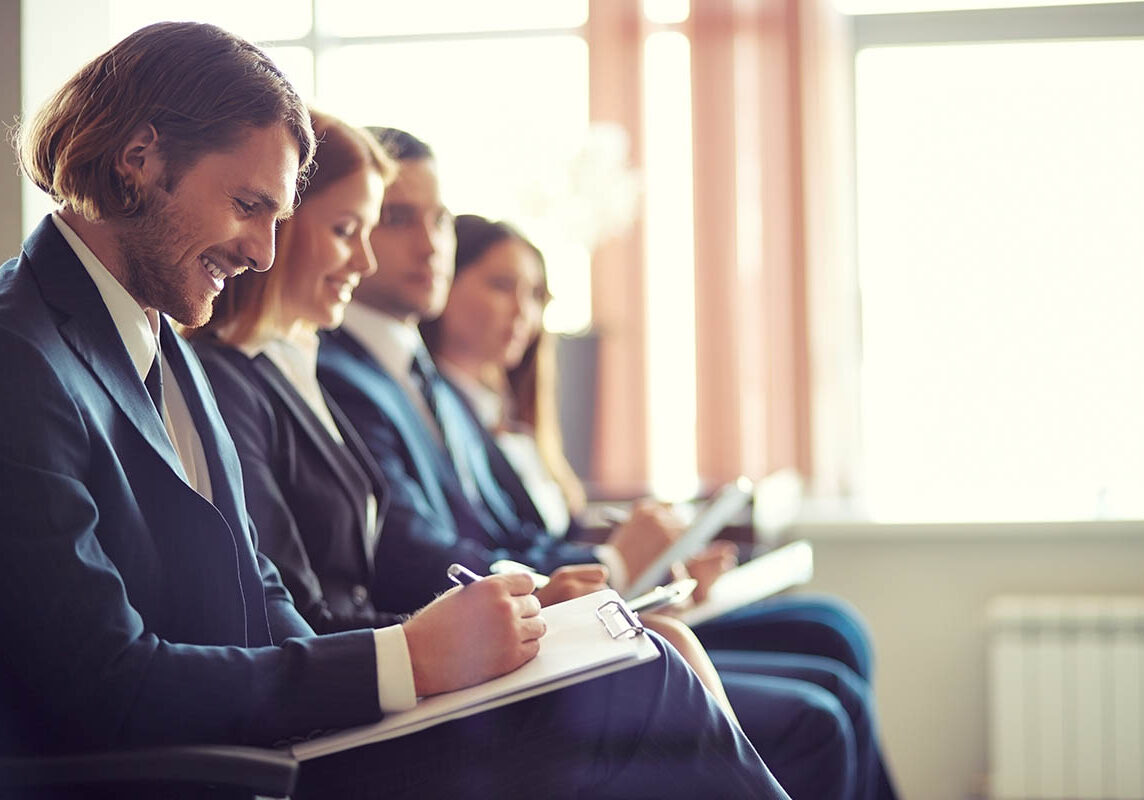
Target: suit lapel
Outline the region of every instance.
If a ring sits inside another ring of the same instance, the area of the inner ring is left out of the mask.
[[[508,460],[494,437],[481,426],[481,437],[494,480],[504,490],[511,500],[519,517],[541,527],[547,526],[516,470]]]
[[[450,437],[456,441],[457,458],[465,458],[467,464],[486,507],[502,530],[514,533],[520,526],[520,519],[512,508],[502,488],[493,476],[482,435],[484,429],[476,419],[471,416],[467,405],[456,389],[442,379],[438,396],[438,407],[443,426],[448,426],[451,431]]]
[[[164,317],[161,330],[161,341],[164,354],[199,436],[207,462],[211,487],[212,502],[224,516],[233,530],[241,531],[245,529],[243,522],[246,518],[241,479],[241,467],[233,444],[209,387],[209,383],[189,345],[175,333]]]
[[[40,286],[45,301],[60,315],[59,331],[130,422],[180,479],[185,481],[184,471],[164,426],[130,357],[100,293],[76,255],[50,219],[46,217],[29,238],[26,251],[30,268]]]
[[[368,534],[363,499],[363,489],[368,490],[369,477],[364,475],[350,455],[341,448],[296,389],[267,356],[261,354],[252,360],[252,364],[264,382],[277,397],[290,415],[298,428],[310,440],[339,482],[350,501],[359,529]],[[372,564],[371,549],[364,540],[367,562]]]
[[[450,519],[453,514],[447,494],[452,493],[463,499],[464,493],[448,453],[427,428],[420,414],[407,397],[404,390],[381,364],[359,343],[349,334],[340,329],[323,335],[330,343],[323,346],[331,356],[352,359],[354,371],[366,379],[368,396],[393,424],[409,452],[413,467],[418,474],[412,477],[418,481],[428,500],[442,519]]]
[[[376,518],[372,528],[363,524],[364,542],[364,553],[369,570],[372,574],[375,549],[389,501],[389,488],[385,479],[361,438],[348,419],[330,396],[323,390],[328,407],[343,437],[345,444],[370,483],[376,503]]]
[[[163,316],[160,335],[163,352],[189,412],[203,448],[211,484],[212,506],[226,521],[238,558],[238,579],[242,588],[246,613],[246,641],[253,644],[269,642],[271,638],[269,622],[263,596],[264,588],[248,521],[238,455],[214,398],[209,382],[189,344],[174,332]]]
[[[392,420],[402,439],[407,445],[419,471],[432,478],[420,481],[428,493],[435,493],[439,499],[438,507],[448,513],[448,504],[444,492],[455,492],[464,497],[464,492],[448,451],[428,429],[420,413],[410,401],[404,390],[388,373],[383,371],[378,376],[382,390],[383,408]]]

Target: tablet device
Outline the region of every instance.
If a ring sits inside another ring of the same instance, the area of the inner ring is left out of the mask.
[[[722,487],[705,507],[701,510],[688,528],[641,574],[634,577],[625,593],[626,598],[638,597],[655,587],[675,562],[688,559],[702,551],[707,544],[747,506],[753,495],[754,487],[751,481],[741,476],[737,480]]]

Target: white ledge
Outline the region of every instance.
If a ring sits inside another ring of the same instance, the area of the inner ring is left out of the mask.
[[[816,519],[796,520],[784,533],[785,537],[814,541],[917,540],[947,540],[951,541],[1037,539],[1060,540],[1144,540],[1144,520],[1123,520],[988,522],[939,522],[885,523],[848,519]]]

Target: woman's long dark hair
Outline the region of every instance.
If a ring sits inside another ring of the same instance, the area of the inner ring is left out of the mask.
[[[564,455],[557,408],[557,381],[554,340],[542,328],[526,349],[519,364],[506,371],[501,385],[489,386],[505,396],[508,427],[526,427],[535,438],[543,462],[560,487],[573,514],[582,510],[585,504],[584,488]],[[544,258],[539,249],[515,227],[505,221],[492,221],[477,215],[463,214],[455,217],[456,251],[454,280],[467,268],[478,261],[494,246],[505,241],[516,241],[528,248],[536,257],[540,265],[543,292],[547,297],[547,287]],[[441,318],[421,322],[421,332],[427,347],[435,355],[439,352],[443,333]]]

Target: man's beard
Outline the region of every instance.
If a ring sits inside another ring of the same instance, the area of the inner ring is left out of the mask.
[[[190,272],[200,264],[182,265],[177,263],[178,254],[184,251],[183,245],[192,240],[193,235],[179,226],[171,195],[159,188],[151,188],[142,199],[138,213],[124,223],[123,230],[117,237],[123,271],[123,287],[143,306],[167,314],[179,322],[190,327],[199,327],[210,319],[212,306],[193,296],[188,287],[194,277]]]

